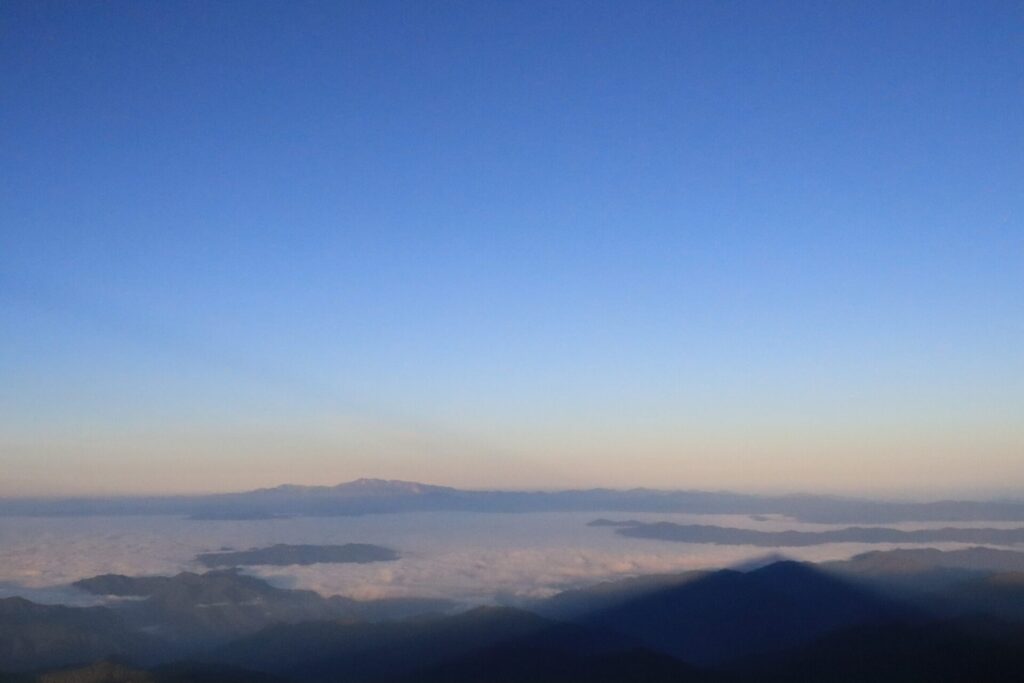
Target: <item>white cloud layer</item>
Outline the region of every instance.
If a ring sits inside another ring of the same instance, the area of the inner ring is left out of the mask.
[[[399,561],[364,565],[344,564],[250,568],[250,572],[285,587],[309,588],[325,594],[369,598],[408,596],[441,597],[473,603],[541,596],[606,579],[635,575],[734,565],[768,554],[767,548],[687,544],[625,538],[606,528],[587,527],[587,522],[599,516],[622,518],[624,514],[566,513],[488,514],[464,513],[424,513],[254,521],[194,521],[171,517],[4,518],[0,523],[0,596],[19,595],[46,602],[87,602],[89,598],[66,587],[71,581],[100,574],[152,575],[206,570],[194,560],[196,554],[226,548],[243,549],[277,543],[373,543],[393,547],[403,555]],[[754,520],[745,516],[635,515],[630,518],[770,529],[821,529],[829,526],[796,523],[790,520]],[[812,560],[840,559],[868,549],[886,549],[885,545],[829,544],[783,550],[790,557]],[[964,544],[929,544],[935,547],[956,548]]]

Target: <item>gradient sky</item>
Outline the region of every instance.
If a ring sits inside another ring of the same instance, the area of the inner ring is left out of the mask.
[[[494,487],[649,486],[925,495],[1024,494],[1024,5],[1018,2],[360,2],[11,2],[0,10],[0,495],[235,490],[286,482],[326,484],[368,475]]]

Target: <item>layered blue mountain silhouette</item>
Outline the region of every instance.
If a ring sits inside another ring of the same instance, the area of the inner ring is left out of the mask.
[[[434,601],[359,601],[276,587],[232,569],[164,577],[101,576],[79,582],[80,589],[111,598],[107,606],[84,608],[44,606],[17,599],[0,600],[0,669],[9,680],[56,683],[274,680],[301,683],[469,682],[696,681],[1002,681],[1019,680],[1024,668],[1024,583],[1013,569],[1024,554],[977,548],[951,552],[898,550],[864,554],[844,562],[819,565],[780,561],[744,571],[732,569],[626,579],[562,593],[519,609],[489,606],[466,610]],[[946,570],[962,573],[922,589],[906,590],[908,576],[926,576]]]
[[[78,515],[165,514],[186,515],[198,520],[223,519],[270,519],[293,515],[353,515],[395,512],[443,511],[510,512],[548,511],[639,512],[676,512],[712,514],[783,515],[804,521],[840,524],[877,524],[901,521],[1024,521],[1024,501],[943,501],[923,503],[874,501],[822,496],[761,496],[725,492],[679,491],[644,489],[600,489],[553,491],[495,491],[467,490],[402,481],[362,479],[333,486],[283,486],[240,493],[188,496],[42,499],[0,499],[0,515]]]

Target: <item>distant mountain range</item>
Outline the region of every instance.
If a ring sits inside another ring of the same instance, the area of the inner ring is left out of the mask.
[[[628,537],[677,542],[728,545],[748,545],[766,547],[796,547],[832,543],[936,543],[941,542],[986,543],[998,545],[1010,545],[1024,542],[1024,528],[1008,528],[947,527],[934,529],[905,530],[885,527],[850,527],[817,531],[798,531],[792,530],[772,531],[711,525],[681,524],[666,522],[617,521],[600,519],[590,522],[589,526],[614,527],[616,533]]]
[[[869,577],[918,576],[922,573],[939,569],[946,569],[970,572],[1024,572],[1024,552],[991,548],[979,546],[957,550],[944,551],[933,548],[919,548],[864,552],[844,561],[827,562],[820,566],[830,571]]]
[[[502,491],[468,490],[410,482],[370,479],[362,479],[334,486],[284,486],[241,493],[186,496],[74,498],[0,498],[0,515],[119,515],[166,514],[190,516],[195,519],[266,519],[294,515],[356,515],[395,512],[437,511],[498,512],[678,512],[706,514],[783,515],[808,522],[831,523],[887,523],[905,521],[1024,521],[1024,501],[941,501],[925,503],[875,501],[812,495],[768,496],[686,490],[674,491],[646,489],[600,489],[553,491]]]

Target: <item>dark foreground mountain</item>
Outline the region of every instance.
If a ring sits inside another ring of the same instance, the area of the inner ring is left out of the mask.
[[[1024,572],[1006,572],[979,577],[961,582],[954,585],[940,597],[945,599],[943,603],[948,611],[958,614],[980,614],[994,616],[1013,621],[1024,623]]]
[[[60,669],[33,675],[25,674],[12,679],[9,683],[286,683],[281,679],[265,674],[226,666],[189,663],[171,665],[149,669],[138,668],[113,660],[104,660],[86,666]]]
[[[709,665],[758,653],[780,650],[810,642],[828,632],[854,625],[880,620],[917,618],[916,610],[829,575],[809,565],[795,562],[778,562],[750,572],[724,570],[712,572],[606,607],[599,606],[592,613],[578,612],[573,621],[592,627],[607,629],[635,639],[647,647],[692,663]]]
[[[529,604],[530,610],[547,617],[570,622],[619,606],[655,593],[680,586],[708,576],[713,571],[700,570],[673,574],[648,575],[601,582],[584,588],[568,590],[542,600],[535,601]]]
[[[279,589],[231,570],[165,577],[104,576],[88,580],[83,585],[105,595],[120,596],[116,607],[77,608],[44,606],[17,599],[0,602],[0,667],[2,683],[219,683],[287,681],[293,683],[551,683],[613,682],[682,683],[881,683],[909,681],[944,683],[999,683],[1024,680],[1024,621],[1014,621],[1006,606],[1023,597],[1024,576],[1011,572],[980,572],[931,593],[917,592],[917,601],[905,601],[871,589],[872,582],[854,581],[854,573],[833,574],[814,566],[784,561],[745,571],[725,570],[629,579],[562,594],[537,605],[538,614],[510,608],[481,608],[450,615],[429,614],[383,621],[347,616],[302,617],[333,610],[334,599]],[[921,554],[915,571],[929,571],[940,564],[1004,563],[1013,558],[982,553]],[[851,567],[906,567],[895,557],[853,558]],[[958,612],[930,609],[924,597],[972,606]],[[252,617],[248,608],[270,609]]]
[[[446,600],[403,598],[361,601],[339,596],[324,597],[314,591],[278,588],[261,579],[243,574],[236,570],[214,570],[201,574],[184,572],[172,577],[131,577],[119,575],[104,575],[75,582],[75,586],[92,594],[136,599],[113,602],[112,607],[130,625],[188,650],[244,636],[276,623],[294,623],[315,620],[375,621],[450,610],[453,604]]]
[[[834,632],[800,648],[740,662],[730,667],[737,681],[757,681],[767,683],[806,683],[812,681],[825,681],[831,683],[1015,683],[1024,679],[1024,629],[992,620],[955,620],[913,623],[901,622],[880,622],[863,624]]]
[[[156,514],[188,516],[197,520],[268,520],[297,515],[356,515],[382,513],[436,511],[491,512],[679,512],[703,514],[783,515],[804,521],[839,524],[877,524],[901,521],[1024,521],[1024,501],[940,501],[925,503],[871,501],[823,496],[770,496],[686,490],[631,489],[627,490],[603,489],[553,491],[519,491],[467,490],[410,482],[362,479],[334,486],[284,486],[239,493],[190,496],[39,499],[0,499],[0,515],[127,515]]]
[[[359,543],[350,543],[339,545],[303,545],[277,544],[263,548],[255,548],[243,551],[226,551],[200,554],[196,557],[197,561],[208,567],[252,566],[267,565],[279,566],[298,565],[308,565],[322,563],[364,563],[394,561],[400,558],[399,554],[392,549],[376,545]]]
[[[6,683],[249,683],[344,681],[348,683],[908,683],[1007,683],[1019,681],[1024,670],[1024,637],[1019,628],[994,621],[908,622],[872,622],[834,631],[802,646],[722,663],[714,669],[695,667],[668,656],[610,641],[602,634],[596,646],[583,629],[570,634],[552,623],[535,631],[536,623],[516,623],[517,614],[486,615],[497,622],[510,619],[504,626],[454,618],[447,619],[472,630],[483,626],[483,632],[458,637],[434,638],[408,630],[415,638],[411,651],[403,648],[409,641],[404,637],[359,639],[334,650],[335,660],[314,660],[311,668],[293,656],[276,668],[290,672],[287,678],[216,663],[185,663],[145,670],[107,662],[82,668],[0,679]],[[443,648],[431,653],[416,643]]]
[[[535,642],[527,642],[495,647],[415,673],[402,679],[404,683],[715,683],[727,683],[729,676],[693,667],[669,656],[642,649],[588,655]]]
[[[318,622],[270,627],[250,637],[238,640],[212,654],[211,660],[305,681],[347,680],[352,681],[376,681],[408,676],[503,644],[528,649],[536,646],[581,656],[623,651],[633,646],[632,642],[601,630],[554,622],[524,611],[507,608],[478,608],[454,616],[411,619],[373,624],[361,623]]]
[[[868,622],[830,632],[806,644],[764,655],[727,661],[712,669],[681,665],[679,661],[644,649],[583,656],[539,647],[496,647],[406,678],[403,683],[567,683],[589,681],[632,683],[696,683],[1004,683],[1019,682],[1024,674],[1024,633],[1021,628],[990,620],[959,620],[915,622],[897,621]]]
[[[21,598],[0,599],[0,671],[14,672],[70,665],[115,656],[145,658],[155,654],[158,643],[143,633],[133,629],[115,611],[102,607],[78,608],[37,604]]]
[[[218,570],[200,574],[186,572],[170,577],[136,577],[105,575],[79,581],[74,585],[91,593],[112,598],[106,607],[75,607],[40,605],[21,598],[0,599],[0,671],[24,671],[93,662],[115,656],[133,664],[150,664],[190,656],[273,625],[323,620],[369,622],[451,611],[453,604],[445,600],[405,598],[360,601],[340,596],[324,597],[312,591],[277,588],[262,580],[231,570]]]
[[[1006,619],[1024,621],[1024,553],[983,547],[976,547],[945,552],[929,548],[868,552],[845,561],[829,562],[819,565],[823,570],[882,594],[889,595],[914,604],[924,611],[946,618],[975,615],[997,616]]]

